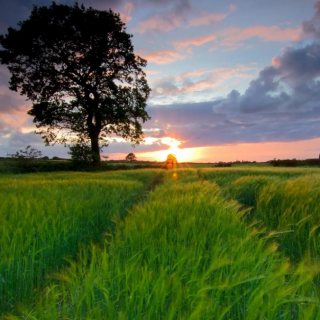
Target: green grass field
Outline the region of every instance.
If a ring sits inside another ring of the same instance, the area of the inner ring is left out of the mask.
[[[228,168],[190,167],[174,170],[155,170],[151,169],[97,173],[56,173],[0,176],[0,313],[6,319],[153,319],[269,319],[320,319],[320,205],[320,170],[305,168],[278,168],[246,165]]]

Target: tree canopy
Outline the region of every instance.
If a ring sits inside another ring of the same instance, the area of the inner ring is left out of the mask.
[[[143,141],[142,124],[150,118],[146,111],[146,102],[151,90],[149,87],[142,68],[146,66],[147,61],[134,54],[134,50],[131,40],[132,35],[126,32],[125,24],[121,21],[119,15],[111,10],[102,11],[77,5],[71,6],[57,5],[54,1],[50,7],[34,7],[29,18],[19,23],[20,30],[9,28],[7,35],[0,35],[0,43],[5,50],[0,50],[0,62],[7,65],[11,75],[9,88],[25,96],[34,103],[28,113],[32,116],[37,129],[36,133],[41,134],[46,144],[85,141],[90,141],[93,160],[97,165],[100,160],[100,145],[106,143],[106,138],[113,135],[119,136],[135,145]]]
[[[177,163],[177,159],[175,155],[174,154],[170,154],[167,156],[166,163],[169,164],[175,164]]]
[[[133,153],[129,153],[125,158],[126,161],[136,161],[137,159],[135,154]]]

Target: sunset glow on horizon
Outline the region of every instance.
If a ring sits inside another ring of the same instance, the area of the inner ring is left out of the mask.
[[[138,160],[165,161],[169,153],[175,154],[179,162],[208,162],[244,160],[249,161],[263,161],[288,158],[319,158],[320,147],[320,0],[293,0],[289,2],[273,0],[258,3],[254,0],[221,1],[187,0],[158,1],[152,0],[106,1],[83,0],[84,6],[104,10],[110,9],[120,13],[121,18],[127,25],[127,32],[133,35],[132,40],[136,53],[148,61],[145,71],[148,82],[152,90],[145,109],[152,119],[142,124],[145,142],[133,149],[129,141],[113,136],[108,139],[108,147],[103,149],[103,154],[114,160],[124,159],[128,153],[134,152]],[[38,149],[46,156],[69,157],[67,148],[57,145],[53,148],[44,147],[42,139],[33,133],[34,127],[31,117],[26,114],[32,104],[18,94],[7,89],[11,73],[1,64],[0,69],[0,156],[3,157],[29,145]],[[32,5],[45,6],[52,4],[50,0],[36,0],[26,3],[19,0],[12,0],[10,7],[0,3],[0,34],[5,34],[8,27],[15,27],[19,21],[27,19],[32,9]],[[73,0],[60,0],[59,4],[73,5]]]

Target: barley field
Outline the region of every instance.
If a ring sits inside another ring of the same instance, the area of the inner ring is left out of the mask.
[[[320,319],[320,169],[302,168],[246,167],[224,168],[179,168],[172,170],[155,170],[151,169],[100,173],[56,173],[0,176],[0,313],[4,319],[82,319],[146,319],[150,320],[171,319],[269,319]]]

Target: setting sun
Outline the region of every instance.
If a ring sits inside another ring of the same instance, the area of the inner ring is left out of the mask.
[[[150,158],[152,157],[158,161],[165,161],[168,155],[173,153],[176,157],[178,162],[185,162],[192,161],[194,157],[194,149],[189,148],[181,149],[178,147],[181,145],[182,141],[173,138],[167,137],[160,139],[161,143],[161,144],[170,146],[170,148],[169,149],[152,152],[141,153],[140,155],[141,157]]]

